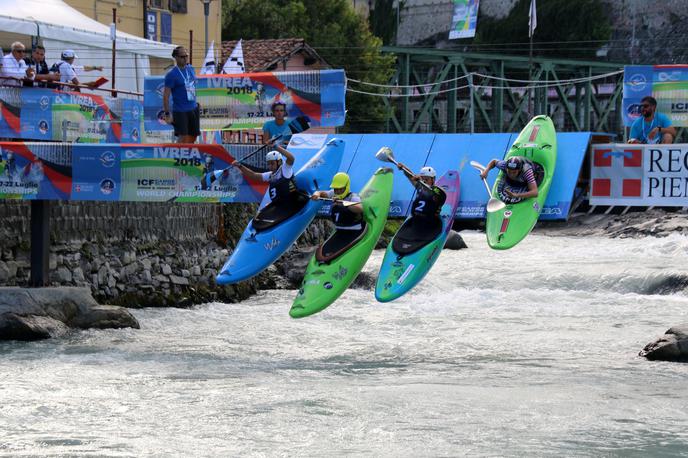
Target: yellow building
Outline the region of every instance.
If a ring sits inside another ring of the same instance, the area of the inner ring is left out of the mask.
[[[64,0],[67,4],[84,14],[104,24],[111,24],[113,15],[113,8],[117,8],[117,26],[118,30],[149,39],[186,46],[192,51],[193,64],[201,66],[205,55],[205,25],[204,2],[208,0]],[[216,45],[215,49],[219,48],[221,40],[221,0],[209,0],[208,31],[208,47],[214,39]]]

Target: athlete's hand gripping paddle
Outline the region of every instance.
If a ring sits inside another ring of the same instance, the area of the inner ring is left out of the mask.
[[[503,209],[506,205],[505,203],[497,198],[493,197],[490,189],[487,183],[486,179],[481,177],[481,178],[486,188],[488,194],[490,198],[487,204],[487,211],[491,213]],[[486,168],[481,164],[475,161],[471,161],[470,165],[477,169],[481,174]]]
[[[387,147],[383,147],[374,155],[377,159],[385,162],[389,162],[399,167],[399,163],[395,159],[391,148]],[[409,176],[413,177],[414,173],[407,167],[402,165],[400,168]],[[418,180],[418,184],[419,183],[428,190],[432,189],[430,186],[421,180]]]
[[[345,201],[343,200],[324,197],[317,197],[317,200],[325,201],[340,204],[344,206],[345,207],[356,205],[361,203],[362,202]]]

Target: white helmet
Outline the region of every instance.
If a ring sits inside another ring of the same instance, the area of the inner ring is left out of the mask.
[[[420,171],[419,176],[424,177],[430,177],[434,178],[436,177],[436,173],[435,169],[429,166],[424,166],[426,167],[422,167]]]
[[[277,161],[282,159],[282,158],[281,154],[277,151],[273,150],[273,151],[268,152],[266,156],[266,161]]]

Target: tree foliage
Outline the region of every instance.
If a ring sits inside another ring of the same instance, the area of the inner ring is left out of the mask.
[[[612,30],[604,6],[600,0],[542,0],[537,3],[537,26],[533,39],[534,54],[547,57],[568,58],[595,58],[595,52],[604,42],[610,39]],[[493,44],[508,45],[503,47],[502,54],[529,53],[528,16],[531,0],[518,0],[508,16],[501,19],[495,19],[488,17],[480,17],[474,44],[479,45]]]
[[[386,83],[394,72],[394,57],[381,54],[382,40],[371,33],[366,20],[355,12],[348,0],[223,0],[223,13],[222,36],[224,40],[286,38],[303,38],[334,68],[344,68],[348,77],[375,83]],[[344,130],[363,132],[380,131],[385,117],[385,109],[381,98],[347,92],[347,123]]]

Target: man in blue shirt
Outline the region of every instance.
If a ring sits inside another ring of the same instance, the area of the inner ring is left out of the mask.
[[[182,46],[178,46],[173,50],[172,55],[175,59],[176,65],[165,76],[163,99],[163,113],[165,121],[174,126],[174,133],[178,138],[178,143],[195,143],[196,139],[200,134],[200,118],[199,107],[196,101],[195,78],[195,69],[187,63],[189,55],[187,50]],[[172,114],[170,114],[169,103],[170,94],[172,96],[173,108]]]
[[[272,104],[272,112],[275,119],[267,122],[263,125],[263,143],[268,144],[272,138],[280,136],[279,143],[286,145],[288,144],[292,134],[291,130],[285,118],[286,116],[286,104],[281,101],[277,101]]]
[[[656,99],[650,96],[646,96],[641,101],[641,117],[634,122],[631,127],[629,143],[636,143],[655,144],[659,143],[666,144],[672,144],[676,135],[676,129],[671,125],[671,121],[667,116],[662,113],[656,112],[657,103]]]

